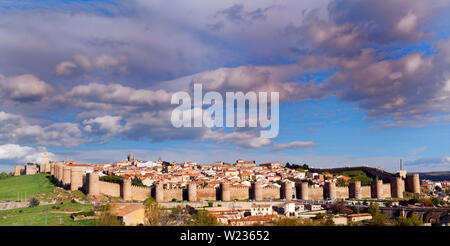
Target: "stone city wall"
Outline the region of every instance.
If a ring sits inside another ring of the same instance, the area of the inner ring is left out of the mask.
[[[374,180],[371,186],[356,186],[352,184],[348,187],[336,187],[334,183],[328,183],[328,188],[321,187],[317,188],[309,187],[307,183],[299,184],[294,188],[289,184],[282,183],[283,188],[271,187],[266,187],[262,188],[261,184],[256,185],[254,184],[250,187],[234,187],[228,183],[227,185],[222,184],[220,188],[201,188],[194,184],[190,184],[189,188],[166,189],[160,184],[152,188],[133,186],[130,180],[125,180],[122,184],[100,181],[97,174],[84,173],[80,174],[80,170],[76,170],[67,166],[62,163],[51,164],[51,169],[53,173],[53,177],[68,189],[75,190],[81,188],[90,195],[95,197],[101,194],[114,197],[121,197],[127,200],[142,201],[150,197],[154,197],[157,201],[164,202],[169,202],[173,200],[208,201],[223,200],[227,201],[252,199],[253,200],[272,200],[292,198],[303,199],[301,190],[305,189],[305,194],[306,200],[320,200],[328,198],[344,199],[349,198],[350,194],[354,197],[355,191],[349,192],[356,187],[360,187],[359,192],[361,198],[378,197],[394,197],[401,196],[405,188],[404,181],[399,178],[392,179],[393,183],[385,183],[381,180]],[[410,190],[417,193],[417,181],[418,175],[410,175],[408,185]],[[72,178],[76,183],[72,184]]]
[[[265,187],[263,188],[262,189],[262,196],[263,200],[271,200],[280,199],[281,197],[280,188],[272,187]]]
[[[150,197],[151,197],[151,188],[149,187],[145,187],[131,185],[131,199],[135,201],[143,201]]]
[[[197,188],[197,200],[202,201],[210,201],[219,200],[218,189],[214,188]]]
[[[233,200],[243,200],[250,199],[250,188],[248,187],[231,187],[230,190],[230,199]]]
[[[349,188],[347,187],[336,187],[336,198],[338,199],[342,199],[349,198]]]
[[[107,182],[103,181],[99,181],[99,190],[101,194],[107,195],[113,197],[120,197],[121,195],[121,185],[117,183]]]

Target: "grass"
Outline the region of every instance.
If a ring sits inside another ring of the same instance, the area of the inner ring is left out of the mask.
[[[16,215],[32,213],[42,213],[45,211],[53,211],[70,212],[83,211],[87,211],[91,210],[92,206],[93,205],[87,204],[85,205],[83,204],[68,202],[61,204],[53,204],[45,205],[34,207],[19,208],[6,210],[0,210],[0,216],[12,215]]]
[[[18,216],[10,217],[4,219],[0,219],[0,226],[45,226],[45,213],[40,213],[38,214],[30,214]],[[87,220],[75,221],[71,218],[71,214],[47,213],[47,225],[50,226],[94,226],[94,220]]]
[[[35,195],[45,193],[50,193],[56,186],[50,182],[49,178],[50,174],[37,174],[35,175],[27,175],[11,177],[5,178],[0,180],[0,201],[7,201],[9,200],[14,201],[18,200],[18,192],[21,192],[24,198],[26,192],[26,198],[28,199]],[[19,198],[20,200],[20,193]]]
[[[47,216],[47,226],[58,226],[60,225],[65,226],[89,226],[94,225],[94,220],[87,220],[75,221],[70,217],[72,212],[89,211],[92,209],[92,205],[85,205],[77,203],[68,202],[61,204],[55,204],[32,207],[4,210],[0,211],[0,226],[45,226],[45,212],[48,211]],[[1,218],[3,216],[9,216],[5,218]]]

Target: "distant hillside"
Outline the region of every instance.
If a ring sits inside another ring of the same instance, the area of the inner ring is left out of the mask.
[[[37,194],[46,193],[51,192],[56,186],[50,182],[48,178],[50,174],[37,174],[35,175],[27,175],[11,177],[5,178],[0,180],[0,201],[4,201],[9,200],[14,201],[18,200],[18,191],[21,192],[24,199],[25,197],[25,191],[27,199]],[[19,197],[21,196],[19,192]]]
[[[426,179],[434,181],[450,181],[450,171],[446,171],[444,172],[429,172],[419,173],[420,177],[420,179]]]

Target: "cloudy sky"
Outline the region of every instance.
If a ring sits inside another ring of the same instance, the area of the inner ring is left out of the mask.
[[[12,165],[39,160],[41,153],[48,152],[52,160],[72,159],[83,163],[123,160],[129,152],[144,160],[193,161],[209,163],[220,160],[232,162],[239,158],[261,161],[277,161],[309,164],[316,167],[355,165],[368,165],[394,171],[402,157],[408,171],[450,170],[450,15],[450,2],[446,0],[387,0],[241,1],[171,0],[137,1],[0,1],[0,171],[12,171]],[[201,83],[206,91],[255,91],[280,92],[280,131],[278,137],[270,139],[260,138],[258,129],[246,128],[242,129],[174,128],[169,121],[174,105],[169,104],[172,93],[182,90],[191,92],[193,83]]]

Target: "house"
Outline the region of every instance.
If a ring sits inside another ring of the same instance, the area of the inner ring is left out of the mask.
[[[337,225],[347,225],[348,221],[348,218],[344,216],[336,216],[338,217],[334,217],[333,220],[334,224]]]
[[[248,226],[252,225],[256,223],[260,223],[269,222],[276,218],[278,216],[276,215],[268,215],[264,216],[249,216],[244,218],[238,219],[232,219],[228,220],[228,224],[232,226]]]
[[[298,214],[305,211],[305,206],[303,203],[295,202],[287,202],[283,204],[283,211],[285,216],[290,217],[298,217]]]
[[[251,207],[251,216],[260,216],[271,215],[273,214],[272,205],[268,204],[253,204]]]
[[[368,220],[372,219],[372,215],[368,213],[362,213],[358,214],[353,214],[347,215],[348,222],[355,222],[359,221]]]
[[[306,203],[305,208],[308,210],[312,211],[321,210],[323,209],[321,205],[319,204],[307,204]]]
[[[143,204],[125,204],[121,203],[123,204],[110,204],[110,213],[116,216],[122,222],[126,225],[129,226],[144,225],[145,221],[145,208]]]

